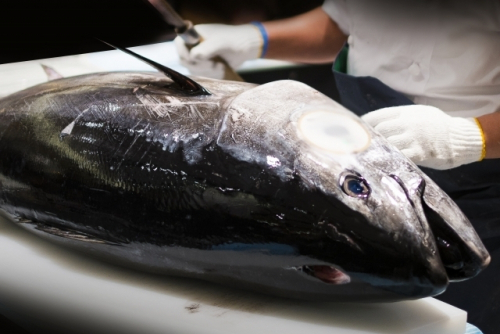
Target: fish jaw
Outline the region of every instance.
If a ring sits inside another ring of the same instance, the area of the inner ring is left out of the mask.
[[[419,238],[412,242],[423,244],[421,253],[436,271],[445,271],[447,277],[450,282],[462,281],[474,277],[490,263],[490,257],[486,249],[469,221],[447,194],[441,189],[415,165],[396,150],[392,150],[389,159],[376,158],[374,154],[367,152],[363,159],[368,159],[373,169],[381,170],[384,175],[381,180],[386,183],[397,183],[399,186],[387,187],[377,196],[394,199],[394,194],[398,192],[402,202],[406,199],[409,205],[403,206],[408,213],[414,212],[415,217],[412,228],[419,228],[414,233]],[[378,134],[373,133],[372,145],[382,147],[386,152],[392,147]]]
[[[438,242],[439,247],[442,260],[446,268],[448,276],[451,282],[456,282],[465,280],[476,276],[489,265],[491,258],[483,243],[467,218],[453,201],[427,176],[423,174],[426,185],[422,198],[422,203],[432,229]]]

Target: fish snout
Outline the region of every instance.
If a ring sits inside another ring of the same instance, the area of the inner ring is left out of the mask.
[[[487,267],[491,259],[489,254],[468,218],[463,213],[454,201],[429,178],[424,179],[425,184],[425,188],[421,198],[421,202],[430,227],[434,235],[441,259],[446,269],[450,281],[461,281],[474,277]]]
[[[425,177],[413,178],[405,184],[397,175],[390,175],[402,187],[416,214],[424,231],[428,234],[425,239],[430,243],[435,243],[435,248],[450,282],[461,281],[474,277],[488,265],[490,261],[489,255],[470,222],[457,205],[431,180]]]

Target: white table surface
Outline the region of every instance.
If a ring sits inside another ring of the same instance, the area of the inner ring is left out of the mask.
[[[387,304],[312,303],[271,297],[223,287],[216,284],[188,279],[154,275],[119,267],[78,254],[34,236],[0,215],[0,313],[21,324],[29,330],[38,331],[49,328],[53,331],[72,333],[245,333],[297,333],[364,334],[373,333],[396,334],[464,334],[466,325],[466,312],[432,298]],[[151,70],[147,65],[117,51],[81,55],[0,65],[0,97],[47,80],[39,64],[49,65],[65,76],[108,70]],[[162,43],[131,49],[186,74],[187,70],[180,66],[172,43]],[[259,61],[245,64],[246,68],[291,66],[291,63]]]

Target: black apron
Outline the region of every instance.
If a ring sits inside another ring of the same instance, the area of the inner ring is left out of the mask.
[[[489,267],[473,279],[458,283],[451,283],[445,293],[436,298],[462,309],[468,311],[468,322],[477,326],[486,334],[500,334],[500,159],[496,159],[473,163],[448,170],[436,170],[424,167],[420,168],[443,189],[458,205],[470,220],[492,257]],[[339,102],[359,116],[380,108],[414,104],[407,97],[384,84],[378,79],[371,77],[354,77],[341,72],[343,66],[346,62],[346,50],[337,59],[333,70]]]

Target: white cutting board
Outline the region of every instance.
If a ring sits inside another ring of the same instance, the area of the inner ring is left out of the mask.
[[[202,334],[219,333],[286,333],[373,334],[464,334],[466,325],[466,312],[432,298],[387,304],[362,304],[312,303],[265,296],[189,279],[152,275],[107,264],[67,250],[34,236],[0,216],[0,313],[15,320],[29,330],[38,331],[49,330],[70,333],[198,333]],[[98,53],[0,65],[0,97],[46,80],[39,63],[50,66],[66,76],[109,70],[150,70],[148,66],[116,51]],[[155,45],[131,48],[135,51],[182,72],[187,73],[180,65],[172,43],[161,43]],[[263,63],[256,62],[256,66],[286,66],[290,64],[277,62]]]

